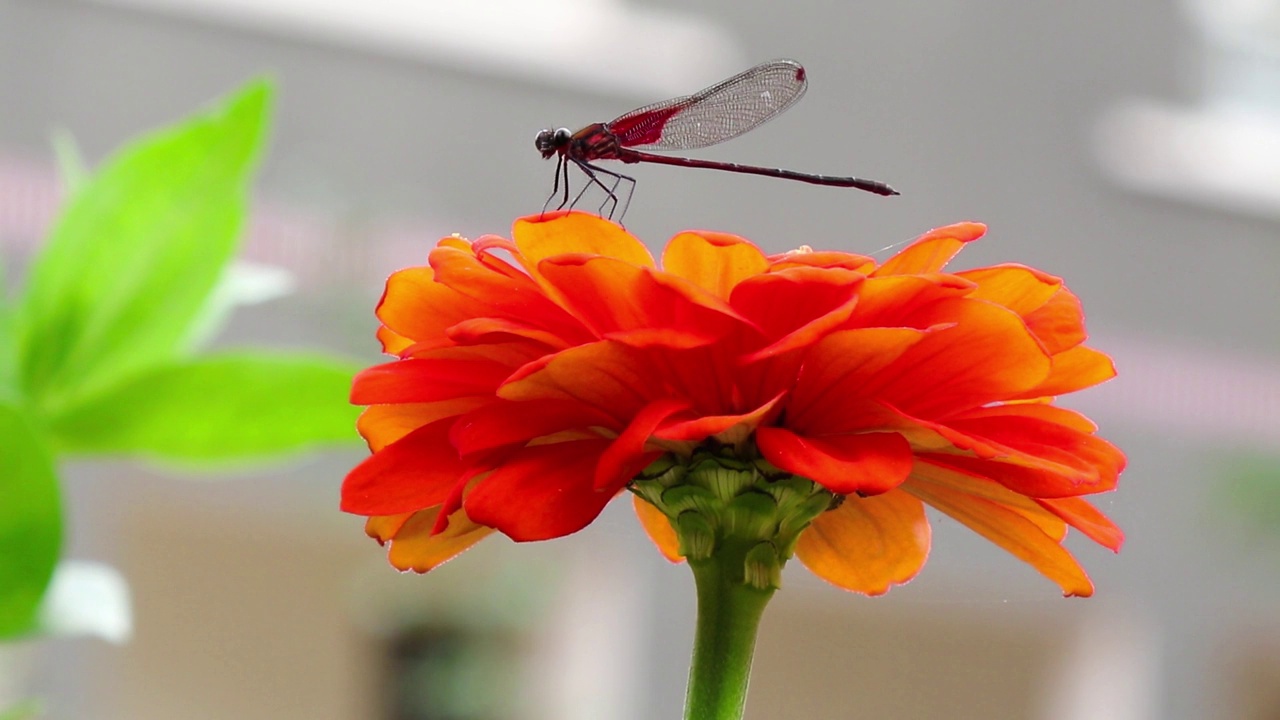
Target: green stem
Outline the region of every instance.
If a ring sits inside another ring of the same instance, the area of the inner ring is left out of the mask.
[[[685,720],[742,720],[756,636],[763,611],[774,589],[762,590],[744,583],[745,550],[719,546],[711,558],[688,562],[694,574],[697,591],[697,625],[686,699]]]

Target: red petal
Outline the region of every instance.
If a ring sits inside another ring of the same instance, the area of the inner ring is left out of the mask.
[[[672,238],[663,253],[662,262],[664,270],[691,282],[727,302],[735,286],[750,277],[763,273],[769,269],[769,263],[759,248],[742,238],[728,234],[702,231],[680,233]]]
[[[801,437],[784,428],[764,427],[757,430],[757,443],[763,457],[780,469],[809,478],[837,494],[862,493],[872,495],[885,492],[897,486],[907,477],[913,462],[910,444],[898,433],[874,433],[820,437]]]
[[[491,395],[499,384],[511,373],[511,369],[499,363],[482,360],[456,360],[408,359],[375,366],[360,372],[354,379],[350,400],[353,404],[362,405],[397,403],[419,403],[446,400],[475,395]]]
[[[1041,418],[1032,417],[1023,413],[997,414],[993,412],[983,417],[971,417],[967,419],[948,419],[946,424],[959,432],[979,438],[1000,448],[1029,456],[1043,458],[1082,470],[1096,472],[1104,489],[1111,489],[1126,463],[1125,456],[1118,448],[1093,434]]]
[[[342,486],[340,508],[345,512],[362,515],[390,515],[424,509],[442,503],[454,485],[467,469],[448,440],[448,433],[453,420],[446,419],[418,429],[377,452],[355,467],[346,477]]]
[[[638,473],[654,460],[660,453],[646,450],[646,444],[656,428],[674,414],[688,408],[687,402],[670,398],[663,398],[653,402],[638,412],[627,427],[609,446],[602,455],[595,471],[594,489],[603,491],[620,490]]]
[[[596,518],[615,493],[596,491],[592,485],[597,461],[610,443],[606,440],[581,440],[524,448],[474,486],[463,502],[468,516],[480,524],[495,528],[519,542],[551,539],[577,532]]]
[[[1071,554],[1056,541],[1024,516],[996,503],[969,495],[932,483],[922,482],[913,478],[903,484],[902,489],[914,495],[930,505],[955,519],[1035,568],[1062,588],[1064,595],[1086,597],[1092,595],[1094,587],[1083,569]]]
[[[450,438],[460,455],[466,457],[510,445],[522,445],[533,439],[572,429],[600,425],[608,427],[615,425],[611,418],[581,403],[561,400],[534,400],[525,402],[500,401],[459,418],[452,428]]]
[[[863,276],[852,272],[801,267],[754,277],[739,284],[731,297],[733,307],[762,330],[767,341],[778,345],[761,352],[770,356],[787,349],[811,344],[847,320],[852,313]]]
[[[837,509],[820,514],[800,536],[795,549],[796,556],[814,574],[840,588],[873,596],[885,593],[893,585],[902,584],[913,578],[923,566],[928,556],[931,533],[923,504],[916,498],[902,491],[895,490],[869,498],[848,497]]]
[[[917,274],[937,272],[943,269],[965,244],[984,236],[987,227],[981,223],[964,222],[934,229],[923,235],[888,260],[872,274],[876,276]]]
[[[667,425],[654,432],[655,437],[667,440],[697,442],[713,436],[720,436],[731,431],[744,438],[754,431],[766,418],[770,417],[785,397],[785,393],[781,393],[750,412],[731,415],[704,416]],[[726,444],[734,444],[738,438],[721,437]]]
[[[468,397],[440,402],[369,406],[361,415],[357,422],[357,430],[365,439],[371,451],[376,452],[418,428],[445,418],[455,417],[497,401],[491,398],[479,397]]]

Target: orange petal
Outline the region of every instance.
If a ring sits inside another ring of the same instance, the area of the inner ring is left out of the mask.
[[[875,261],[871,257],[856,254],[836,251],[794,251],[769,257],[770,269],[776,271],[796,267],[835,268],[854,271],[863,274],[870,273],[875,267]]]
[[[448,524],[442,533],[431,534],[441,508],[437,507],[416,513],[400,527],[392,540],[388,557],[391,564],[399,570],[424,573],[441,565],[457,556],[491,533],[493,529],[473,523],[463,510],[454,511],[448,518]]]
[[[1067,525],[1063,520],[1040,505],[1033,499],[1009,489],[991,479],[955,468],[930,462],[925,459],[918,459],[911,472],[913,482],[928,482],[961,493],[993,502],[1021,515],[1036,525],[1044,534],[1059,542],[1067,535]]]
[[[951,416],[947,421],[999,417],[1025,417],[1053,423],[1085,433],[1097,432],[1097,424],[1079,412],[1056,406],[1038,403],[1016,403],[977,408]]]
[[[575,255],[550,258],[539,265],[539,271],[567,307],[599,338],[626,332],[634,345],[653,343],[674,347],[690,347],[709,344],[743,327],[745,321],[725,302],[689,283],[674,276],[606,257]],[[648,336],[649,343],[635,341]]]
[[[870,277],[861,284],[857,306],[850,320],[851,327],[910,327],[924,329],[931,324],[928,319],[917,319],[915,314],[923,308],[927,308],[941,300],[966,296],[976,287],[973,283],[955,275],[942,274],[919,276],[910,275]]]
[[[910,444],[898,433],[874,433],[816,437],[802,437],[784,428],[762,427],[757,430],[757,444],[764,458],[780,469],[811,479],[837,494],[860,493],[874,495],[893,489],[907,477],[913,462]]]
[[[384,545],[392,540],[396,534],[415,513],[407,512],[388,516],[373,516],[366,519],[365,528],[366,535],[378,541],[379,545]]]
[[[1116,552],[1120,550],[1124,540],[1123,531],[1109,519],[1083,498],[1073,497],[1072,498],[1042,499],[1035,501],[1041,506],[1058,516],[1096,542]]]
[[[1023,316],[1029,328],[1044,345],[1051,354],[1057,354],[1074,347],[1085,341],[1087,336],[1084,327],[1083,308],[1078,298],[1063,286],[1044,305]]]
[[[349,472],[342,484],[340,508],[345,512],[367,516],[390,515],[418,510],[441,504],[466,469],[448,439],[449,428],[453,421],[449,418],[418,429],[372,455]]]
[[[974,282],[977,286],[969,297],[993,302],[1005,307],[1024,317],[1044,305],[1062,286],[1062,279],[1022,265],[1006,264],[965,271],[955,272],[958,276]]]
[[[888,260],[872,274],[876,276],[917,274],[937,272],[943,269],[965,244],[984,236],[987,227],[981,223],[963,222],[934,229],[923,235]]]
[[[858,419],[852,410],[856,399],[869,397],[865,391],[868,380],[878,374],[924,338],[925,331],[906,328],[863,328],[835,332],[825,337],[811,349],[796,381],[787,408],[787,425],[815,434],[851,431],[850,421]]]
[[[547,352],[563,349],[571,344],[570,340],[557,333],[519,321],[488,317],[465,320],[448,328],[445,335],[453,343],[461,345],[490,345],[510,342],[529,341],[543,346]]]
[[[389,355],[400,356],[403,351],[413,345],[414,341],[406,337],[399,335],[385,326],[380,326],[376,332],[376,337],[381,345],[384,353]]]
[[[930,505],[960,522],[1030,565],[1060,586],[1066,596],[1089,597],[1093,592],[1093,584],[1077,561],[1064,547],[1021,514],[993,502],[934,484],[910,479],[900,487]]]
[[[683,562],[684,558],[680,555],[678,538],[667,516],[650,503],[638,496],[633,496],[633,506],[637,516],[643,528],[651,540],[667,560],[673,563]]]
[[[509,266],[495,268],[487,264],[471,252],[447,248],[437,248],[429,255],[437,284],[449,287],[466,304],[469,311],[468,319],[479,316],[509,319],[542,328],[564,339],[563,344],[572,344],[589,340],[590,336],[576,319],[548,297],[542,288],[530,277],[522,273],[510,273]]]
[[[644,362],[639,352],[612,341],[602,341],[593,344],[575,347],[530,363],[513,374],[497,392],[500,397],[511,400],[558,399],[584,403],[619,420],[617,427],[625,425],[634,413],[649,402],[646,392],[648,388],[665,386],[652,367]]]
[[[885,593],[893,585],[903,584],[913,578],[923,566],[929,553],[931,533],[923,504],[909,494],[896,490],[869,498],[849,497],[836,509],[822,513],[800,535],[795,550],[796,557],[814,574],[840,588],[873,596]]]
[[[1049,374],[1051,361],[1017,314],[993,304],[961,298],[935,302],[928,311],[921,311],[920,318],[939,325],[955,323],[926,335],[908,350],[891,366],[870,382],[867,391],[883,401],[912,415],[928,418],[940,416],[1005,399],[1040,385]]]
[[[435,281],[435,272],[429,267],[412,267],[395,272],[388,278],[385,289],[376,309],[377,316],[388,329],[399,335],[417,342],[433,338],[442,339],[444,329],[474,315],[473,309],[465,298],[449,287]]]
[[[371,451],[376,452],[418,428],[445,418],[458,416],[496,401],[491,398],[473,396],[430,403],[419,403],[369,406],[361,415],[357,422],[357,430],[366,441]]]
[[[1066,394],[1097,385],[1110,379],[1117,374],[1110,356],[1081,344],[1070,349],[1052,356],[1050,373],[1042,381],[1034,387],[1022,392],[1009,395],[1006,399],[1011,400],[1050,397]]]
[[[769,270],[769,263],[759,248],[745,239],[729,234],[703,231],[692,231],[678,234],[671,239],[664,251],[662,258],[663,269],[689,281],[727,302],[734,288],[746,279]]]
[[[531,216],[517,220],[513,225],[512,236],[530,273],[534,274],[539,263],[547,257],[574,253],[608,256],[637,266],[654,267],[655,263],[646,247],[637,239],[617,224],[589,214],[580,212],[569,212],[564,214],[546,213],[540,221],[539,216]]]

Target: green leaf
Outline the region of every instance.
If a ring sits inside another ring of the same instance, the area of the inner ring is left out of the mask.
[[[20,396],[17,374],[17,358],[13,322],[13,305],[7,294],[3,256],[0,256],[0,402],[18,403]]]
[[[28,394],[41,409],[51,410],[107,386],[140,369],[178,357],[188,334],[188,327],[201,312],[236,247],[245,212],[250,176],[263,138],[271,87],[259,80],[247,86],[214,111],[142,138],[115,156],[73,196],[55,226],[49,242],[35,262],[17,319],[22,379]]]
[[[42,715],[43,709],[42,704],[34,700],[28,700],[16,706],[10,707],[0,712],[0,720],[34,720]]]
[[[246,459],[299,450],[320,444],[355,443],[354,423],[360,411],[347,403],[351,380],[358,367],[313,355],[238,354],[215,356],[160,366],[107,390],[51,419],[50,430],[60,451],[85,454],[139,454],[155,458],[189,462]]]
[[[0,500],[0,638],[22,634],[32,629],[40,602],[56,566],[61,542],[61,503],[59,487],[52,458],[44,442],[17,407],[0,404]]]

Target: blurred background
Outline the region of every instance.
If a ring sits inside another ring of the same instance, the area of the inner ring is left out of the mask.
[[[932,557],[919,579],[878,599],[843,594],[792,566],[763,623],[748,718],[1280,719],[1280,98],[1280,1],[1248,0],[1016,3],[988,0],[909,0],[887,3],[631,0],[0,0],[0,248],[20,266],[39,244],[61,198],[50,138],[67,131],[94,163],[129,137],[185,115],[259,73],[278,80],[280,100],[243,257],[288,268],[299,279],[296,295],[240,313],[224,343],[324,348],[376,363],[373,308],[388,272],[423,261],[438,236],[508,233],[512,218],[540,210],[554,175],[532,146],[537,130],[607,120],[644,103],[697,90],[764,59],[793,56],[809,69],[808,98],[775,124],[698,156],[879,179],[903,191],[897,199],[768,179],[655,166],[630,168],[638,183],[626,226],[656,249],[680,229],[707,228],[744,234],[773,252],[803,244],[868,254],[939,225],[972,218],[990,224],[990,235],[959,259],[964,267],[1015,260],[1061,275],[1084,300],[1095,346],[1115,355],[1121,377],[1064,403],[1089,413],[1132,460],[1117,493],[1096,500],[1129,534],[1121,555],[1069,538],[1099,588],[1092,600],[1062,599],[1053,584],[948,519],[936,519]],[[337,512],[338,483],[362,453],[353,450],[228,476],[184,478],[130,462],[68,468],[70,557],[110,562],[129,580],[135,612],[133,641],[59,640],[6,648],[0,656],[0,705],[36,694],[56,719],[657,720],[680,717],[693,619],[692,577],[653,551],[623,502],[578,536],[523,548],[495,538],[427,577],[397,575],[355,518]]]

